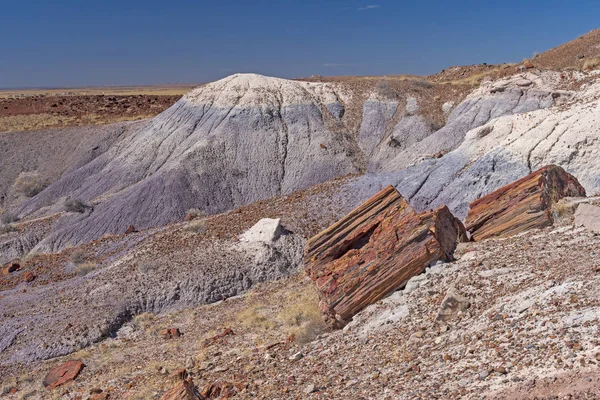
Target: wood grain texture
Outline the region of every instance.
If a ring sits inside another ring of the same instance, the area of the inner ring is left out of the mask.
[[[542,228],[553,224],[552,205],[562,198],[567,197],[585,197],[586,193],[575,177],[569,174],[559,166],[549,165],[523,178],[499,189],[471,203],[469,212],[466,221],[467,230],[471,233],[473,239],[477,241],[492,237],[508,237],[535,228]]]
[[[342,327],[359,311],[405,285],[412,276],[422,273],[429,264],[438,260],[450,261],[457,242],[466,239],[465,231],[461,222],[455,218],[445,206],[436,210],[417,214],[393,187],[389,186],[325,230],[309,240],[306,246],[304,259],[305,269],[316,285],[321,299],[320,306],[326,321],[333,327]]]

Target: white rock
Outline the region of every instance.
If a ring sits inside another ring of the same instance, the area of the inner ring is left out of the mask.
[[[580,204],[577,209],[575,215],[575,226],[578,227],[582,226],[591,231],[596,233],[600,233],[600,207],[595,206],[587,204]]]
[[[281,235],[282,227],[281,229],[280,219],[263,218],[259,221],[251,228],[245,232],[241,235],[240,240],[246,242],[267,242],[265,243],[276,241]]]

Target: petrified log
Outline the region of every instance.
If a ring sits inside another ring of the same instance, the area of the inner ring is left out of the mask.
[[[438,260],[450,261],[457,242],[467,237],[462,223],[451,214],[446,206],[433,211],[417,214],[393,187],[389,186],[325,230],[313,237],[307,242],[304,259],[305,269],[318,288],[321,301],[320,307],[326,321],[333,327],[341,327],[359,311],[405,285],[412,276],[422,273],[429,264]]]
[[[204,398],[200,394],[196,388],[191,378],[188,378],[181,381],[180,383],[164,394],[161,400],[200,400]]]
[[[574,177],[558,166],[551,165],[538,170],[523,178],[499,189],[471,203],[470,208],[466,221],[466,227],[476,241],[492,237],[506,237],[536,228],[542,228],[553,224],[552,205],[562,198],[567,197],[586,197],[585,190]]]

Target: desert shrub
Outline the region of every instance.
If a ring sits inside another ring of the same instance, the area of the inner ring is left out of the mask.
[[[158,268],[158,262],[154,261],[149,261],[151,262],[145,262],[141,263],[138,267],[138,271],[143,274],[145,274],[154,273]]]
[[[8,212],[3,212],[0,218],[0,222],[4,223],[5,224],[10,224],[18,221],[19,220],[17,216],[13,214]]]
[[[575,212],[576,208],[576,204],[571,204],[565,201],[560,201],[554,205],[552,209],[554,219],[565,218],[569,218],[573,216]]]
[[[87,263],[80,264],[76,266],[76,272],[78,276],[84,276],[91,272],[95,270],[97,266],[95,263],[89,262],[85,262]]]
[[[73,263],[77,265],[82,264],[85,262],[86,255],[83,251],[79,250],[75,250],[71,255],[70,258]]]
[[[318,296],[312,287],[307,287],[299,293],[294,293],[290,294],[289,302],[278,315],[278,319],[283,322],[287,329],[287,334],[295,336],[295,341],[301,344],[308,343],[327,330],[327,326],[324,321],[319,309]]]
[[[268,310],[262,309],[258,306],[254,306],[246,309],[237,314],[237,318],[239,323],[248,328],[257,328],[263,330],[269,330],[274,329],[277,325],[275,321],[271,320],[268,316]]]
[[[423,88],[428,89],[433,87],[433,84],[427,80],[423,79],[412,79],[411,81],[411,85],[418,88]]]
[[[206,232],[206,226],[205,221],[201,220],[194,220],[190,222],[189,222],[185,228],[187,231],[199,234],[202,234]]]
[[[18,229],[12,224],[0,224],[0,234],[4,234],[17,231]]]
[[[200,218],[204,216],[204,214],[201,209],[193,208],[189,210],[188,211],[186,217],[186,221],[190,221],[194,219]]]
[[[84,213],[89,206],[81,200],[77,199],[67,198],[64,204],[65,208],[65,210],[69,212]]]
[[[46,182],[42,180],[37,172],[21,172],[18,176],[13,185],[14,190],[18,193],[26,196],[27,197],[33,197],[39,193],[47,186]]]
[[[380,80],[376,83],[375,88],[380,95],[386,98],[388,98],[392,99],[396,98],[396,92],[389,81],[387,80]]]
[[[133,317],[132,322],[133,327],[138,330],[142,330],[146,332],[150,332],[150,331],[155,329],[156,320],[156,316],[153,314],[148,312],[144,312]]]
[[[583,65],[583,69],[587,69],[591,70],[596,69],[599,67],[600,67],[600,58],[595,58],[587,60],[586,60]]]

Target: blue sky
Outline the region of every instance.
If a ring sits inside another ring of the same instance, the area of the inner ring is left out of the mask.
[[[283,77],[309,76],[314,74],[339,75],[430,74],[452,65],[517,61],[560,44],[600,26],[600,4],[597,0],[559,1],[552,0],[404,1],[378,0],[356,1],[283,1],[223,0],[219,1],[93,0],[0,0],[0,87],[34,87],[171,83],[196,83],[213,80],[237,72],[252,72]]]

